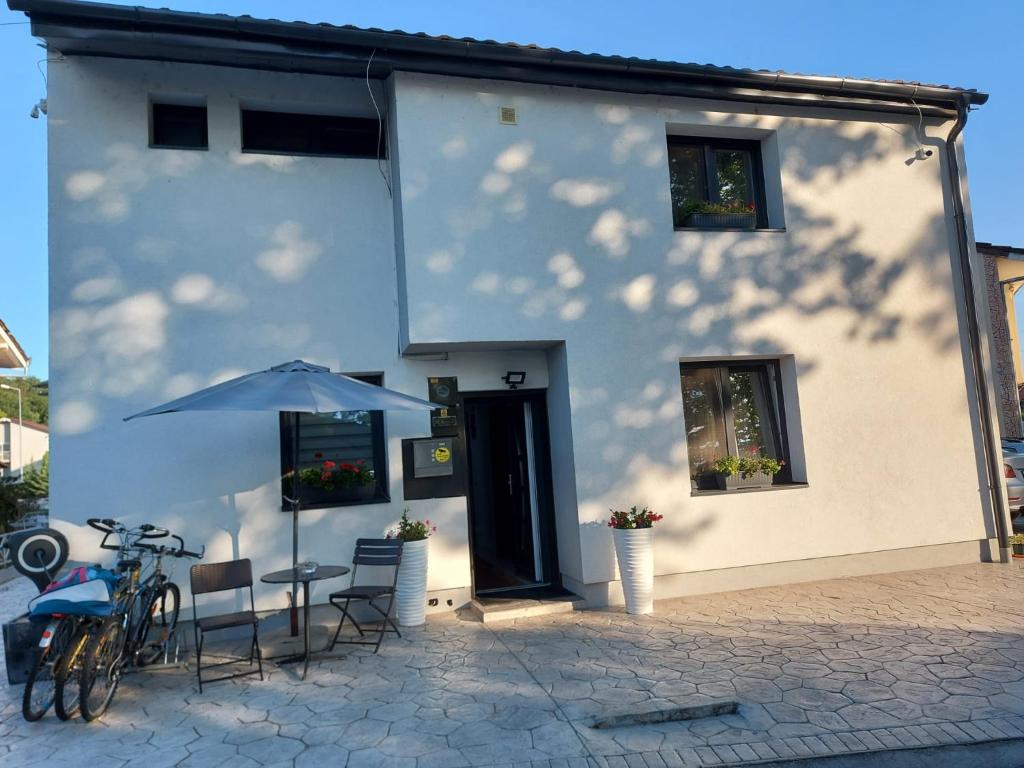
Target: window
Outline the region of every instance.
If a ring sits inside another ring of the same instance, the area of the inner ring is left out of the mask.
[[[763,171],[759,141],[747,141],[669,136],[668,151],[674,227],[679,228],[713,226],[736,227],[768,227],[764,196]],[[745,216],[749,223],[744,224],[742,219],[727,219],[721,216],[718,224],[711,222],[695,223],[690,214],[700,213],[703,207],[711,207],[712,211],[732,211]]]
[[[774,479],[775,484],[792,482],[784,415],[779,364],[773,361],[746,361],[734,364],[714,363],[683,363],[680,367],[685,429],[693,490],[707,490],[718,487],[711,466],[716,459],[727,456],[749,457],[766,456],[788,462]]]
[[[299,476],[298,492],[303,507],[324,507],[389,501],[383,413],[379,411],[350,411],[330,414],[298,414]],[[282,496],[292,497],[291,486],[295,414],[282,412],[280,422],[282,479]],[[382,384],[382,375],[358,375],[352,377],[377,385]],[[283,508],[290,509],[290,504],[284,501]]]
[[[248,152],[372,158],[386,157],[385,132],[376,119],[264,111],[243,109],[241,113],[242,139],[242,150]]]
[[[151,128],[150,147],[155,148],[208,149],[207,106],[159,103],[151,103]]]

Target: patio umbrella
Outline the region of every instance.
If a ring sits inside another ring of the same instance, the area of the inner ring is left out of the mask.
[[[183,411],[265,411],[301,413],[332,413],[342,411],[403,410],[430,410],[441,407],[427,401],[331,372],[329,368],[298,360],[261,371],[241,376],[127,417],[125,421],[146,416]],[[298,482],[293,482],[293,498],[284,497],[292,505],[293,569],[298,564],[298,516],[300,505]],[[293,419],[294,428],[292,473],[295,479],[298,475],[299,454],[298,445],[298,416]],[[293,584],[293,612],[297,584]]]

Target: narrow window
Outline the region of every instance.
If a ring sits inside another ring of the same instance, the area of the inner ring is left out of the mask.
[[[293,445],[296,414],[282,413],[280,421],[282,495],[293,499],[296,491],[303,507],[325,507],[384,502],[389,500],[383,413],[379,411],[349,411],[329,414],[298,414],[298,484],[293,487]],[[362,375],[353,377],[379,386],[383,380],[381,375]],[[283,506],[291,508],[286,501]]]
[[[151,148],[208,149],[208,136],[207,109],[205,105],[191,105],[160,103],[151,103],[151,131],[150,144]]]
[[[788,462],[788,443],[785,427],[779,361],[771,360],[730,364],[717,363],[682,363],[680,368],[685,428],[692,486],[694,490],[707,490],[718,487],[713,466],[717,459],[730,456],[741,458],[769,457],[786,463],[774,479],[775,484],[792,482],[792,474]]]
[[[751,228],[768,226],[763,189],[763,174],[759,142],[669,136],[668,152],[674,227],[679,228]]]
[[[384,131],[376,119],[264,111],[243,109],[241,113],[242,150],[248,152],[364,158],[385,157]]]

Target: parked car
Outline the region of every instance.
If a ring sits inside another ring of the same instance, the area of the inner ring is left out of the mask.
[[[1004,474],[1006,482],[1009,506],[1012,518],[1016,518],[1024,514],[1024,444],[1020,444],[1022,449],[1018,452],[1007,450],[1004,440],[1003,458]]]

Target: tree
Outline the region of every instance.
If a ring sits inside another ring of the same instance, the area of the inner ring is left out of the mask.
[[[47,451],[38,465],[29,466],[24,470],[19,493],[22,498],[46,498],[49,494],[49,454]]]
[[[7,377],[0,379],[0,383],[20,389],[22,393],[22,413],[23,419],[43,424],[48,424],[48,383],[35,377]],[[0,417],[5,416],[15,420],[18,416],[18,394],[9,390],[0,390]]]

